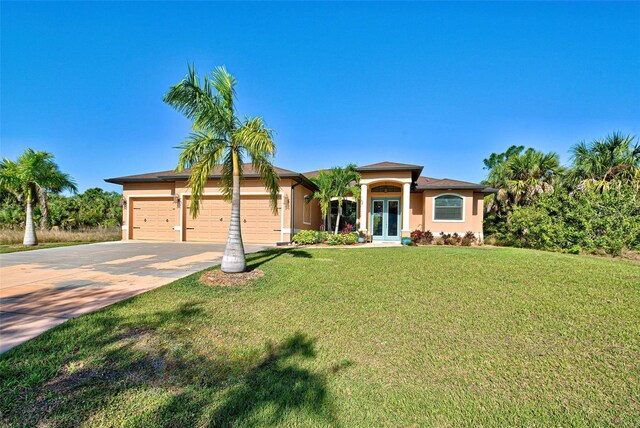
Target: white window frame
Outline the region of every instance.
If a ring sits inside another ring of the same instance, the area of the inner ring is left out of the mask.
[[[432,204],[432,222],[437,223],[465,223],[466,205],[466,198],[462,195],[455,193],[443,193],[437,195],[433,197]],[[436,208],[436,199],[443,196],[454,196],[458,197],[462,199],[462,220],[436,220],[435,216]]]

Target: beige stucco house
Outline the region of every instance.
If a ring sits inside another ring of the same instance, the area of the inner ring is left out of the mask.
[[[356,168],[360,174],[361,197],[358,201],[348,198],[343,203],[343,216],[340,227],[349,224],[359,231],[371,236],[373,240],[398,241],[416,229],[429,230],[435,234],[471,231],[482,237],[483,197],[494,190],[484,185],[448,179],[438,179],[422,176],[423,166],[388,162],[383,162]],[[190,191],[187,185],[189,170],[179,173],[168,171],[112,178],[105,181],[123,185],[123,240],[187,241],[194,242],[226,242],[231,204],[223,200],[219,182],[219,170],[213,173],[204,193],[204,199],[198,217],[193,219],[189,213]],[[243,240],[248,243],[274,243],[290,242],[294,234],[305,229],[319,230],[328,227],[322,220],[318,202],[308,198],[316,188],[310,178],[317,176],[318,171],[300,173],[276,167],[280,180],[280,194],[277,214],[270,209],[267,191],[250,165],[246,165],[241,190],[241,221]],[[331,221],[334,228],[338,201],[333,203]]]

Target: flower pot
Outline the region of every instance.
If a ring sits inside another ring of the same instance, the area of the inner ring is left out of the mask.
[[[403,237],[401,241],[402,245],[408,245],[412,243],[412,239],[409,237]]]
[[[358,237],[357,242],[359,243],[363,243],[365,242],[365,238],[363,237]]]

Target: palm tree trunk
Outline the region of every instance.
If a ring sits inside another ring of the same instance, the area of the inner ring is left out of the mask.
[[[26,211],[25,233],[23,241],[23,246],[34,246],[38,244],[37,239],[35,234],[33,218],[33,204],[31,200],[27,200]]]
[[[337,209],[337,216],[335,228],[335,232],[333,233],[337,234],[339,230],[339,226],[341,215],[342,209],[340,200],[338,200],[337,203],[338,204]]]
[[[40,222],[40,229],[42,230],[46,230],[48,226],[48,206],[46,194],[42,189],[39,193],[40,204],[41,208],[41,212],[42,216]]]
[[[233,155],[233,170],[232,193],[232,204],[229,233],[227,242],[221,264],[221,270],[226,273],[238,273],[246,271],[246,259],[241,234],[240,211],[240,180],[239,163],[237,154],[234,150]]]

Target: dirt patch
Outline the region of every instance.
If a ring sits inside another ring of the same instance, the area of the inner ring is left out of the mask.
[[[218,269],[204,273],[200,278],[200,282],[206,285],[211,286],[231,287],[243,285],[251,281],[264,276],[264,272],[258,269],[254,269],[246,272],[238,273],[225,273]]]

